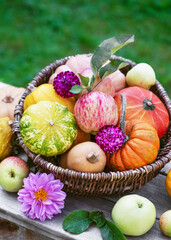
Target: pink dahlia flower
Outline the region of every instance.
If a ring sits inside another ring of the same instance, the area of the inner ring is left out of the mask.
[[[63,187],[63,183],[60,182],[60,180],[56,180],[53,175],[54,174],[39,173],[35,173],[37,174],[30,173],[28,177],[29,178],[24,178],[23,181],[24,185],[23,186],[24,188],[19,190],[18,192],[19,198],[18,196],[18,201],[22,204],[21,211],[25,214],[32,219],[40,219],[41,221],[45,221],[45,219],[52,219],[55,214],[61,213],[61,209],[65,208],[64,207],[64,200],[66,197],[66,193],[61,190]]]
[[[104,152],[111,154],[118,150],[123,144],[124,142],[125,136],[121,129],[119,127],[112,125],[104,125],[106,126],[102,127],[96,135],[95,138],[96,142]]]
[[[72,86],[76,85],[80,85],[80,81],[76,74],[70,71],[64,71],[66,72],[61,72],[54,78],[53,85],[55,90],[57,94],[64,98],[68,98],[74,96],[75,94],[70,92]]]

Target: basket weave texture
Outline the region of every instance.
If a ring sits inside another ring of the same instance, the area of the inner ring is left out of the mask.
[[[156,159],[153,163],[143,167],[132,170],[112,172],[93,173],[81,172],[77,172],[72,170],[64,169],[56,165],[55,162],[57,162],[57,157],[51,158],[45,158],[42,156],[32,153],[26,146],[22,140],[20,133],[19,127],[19,123],[23,113],[23,106],[26,96],[32,92],[34,88],[44,83],[48,82],[49,78],[59,66],[65,64],[69,57],[67,57],[56,61],[47,66],[38,73],[28,85],[18,104],[16,106],[14,114],[15,118],[11,125],[13,133],[15,134],[18,144],[26,153],[29,158],[31,158],[36,165],[39,171],[42,172],[53,173],[54,177],[60,179],[64,184],[64,188],[62,189],[68,193],[72,193],[80,195],[89,195],[93,196],[106,195],[114,195],[116,196],[126,192],[130,192],[136,189],[140,189],[142,185],[153,179],[165,165],[167,163],[171,160],[171,102],[166,92],[161,84],[156,80],[156,84],[150,89],[158,96],[165,106],[168,111],[170,120],[168,130],[166,135],[162,139],[164,143],[160,149],[158,155]],[[120,57],[116,57],[114,58],[126,61],[130,65],[122,70],[125,73],[136,64],[135,63],[127,59]]]

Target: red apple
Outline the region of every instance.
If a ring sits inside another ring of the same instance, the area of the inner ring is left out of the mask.
[[[20,158],[12,156],[5,158],[0,164],[0,184],[2,187],[4,189],[9,192],[16,192],[20,189],[22,188],[23,182],[23,178],[27,177],[30,171],[28,164],[23,160]]]

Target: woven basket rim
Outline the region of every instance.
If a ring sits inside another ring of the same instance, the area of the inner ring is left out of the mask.
[[[161,84],[156,80],[155,86],[158,94],[160,95],[160,99],[164,104],[168,111],[170,120],[168,130],[168,135],[165,143],[163,148],[161,148],[156,159],[153,163],[147,165],[139,168],[122,171],[115,171],[94,173],[82,172],[78,172],[73,170],[65,169],[50,162],[44,159],[44,157],[37,154],[32,153],[26,146],[23,142],[20,134],[19,125],[20,120],[22,116],[23,110],[23,106],[24,100],[29,93],[36,87],[40,85],[39,83],[45,83],[49,77],[55,70],[59,66],[66,63],[66,62],[71,56],[67,56],[69,57],[62,58],[48,65],[39,72],[32,80],[28,85],[19,102],[15,107],[14,116],[15,120],[13,121],[11,125],[13,133],[17,136],[18,144],[26,153],[33,161],[35,164],[44,170],[49,170],[58,175],[59,174],[63,175],[64,178],[78,179],[90,179],[93,181],[111,181],[123,179],[126,180],[132,178],[136,178],[141,175],[142,178],[152,172],[156,175],[165,165],[167,163],[171,160],[171,102],[165,90]],[[123,58],[119,56],[115,56],[116,59],[124,60],[124,61],[128,62],[131,67],[135,66],[137,64],[128,59]],[[86,55],[91,55],[90,53]]]

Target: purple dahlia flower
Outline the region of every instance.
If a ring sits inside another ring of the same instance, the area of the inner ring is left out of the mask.
[[[52,219],[55,214],[61,213],[61,209],[64,208],[64,200],[66,197],[66,193],[60,190],[63,188],[63,183],[60,182],[60,180],[55,180],[53,174],[39,173],[35,173],[37,174],[30,173],[28,177],[23,179],[24,187],[23,185],[24,188],[19,190],[18,192],[19,198],[18,196],[18,201],[22,204],[21,211],[25,214],[32,219],[40,219],[41,221],[45,221],[46,217],[48,219]]]
[[[64,98],[68,98],[74,96],[75,94],[70,92],[72,86],[76,85],[80,85],[80,81],[78,77],[73,72],[69,71],[65,71],[58,74],[54,79],[53,85],[56,92],[56,93]]]
[[[124,134],[120,128],[121,127],[119,127],[112,125],[107,125],[103,127],[102,127],[96,135],[95,138],[96,142],[101,148],[104,152],[111,154],[118,150],[123,144],[125,138]]]

